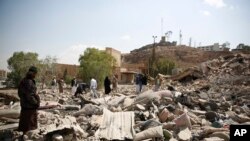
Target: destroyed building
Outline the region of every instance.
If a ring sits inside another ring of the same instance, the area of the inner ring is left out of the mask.
[[[26,140],[35,140],[33,141],[47,140],[70,141],[75,140],[79,141],[86,140],[133,140],[137,141],[142,140],[166,140],[173,141],[180,140],[189,141],[193,140],[210,141],[229,141],[229,127],[233,124],[250,124],[250,103],[249,99],[250,91],[250,56],[247,54],[232,54],[206,61],[196,66],[183,71],[182,73],[167,77],[160,75],[163,81],[159,91],[152,91],[154,85],[148,84],[139,95],[135,95],[135,87],[132,85],[119,85],[117,92],[112,92],[112,95],[103,95],[103,90],[97,90],[102,97],[95,99],[91,98],[89,92],[74,98],[69,89],[65,88],[65,92],[61,95],[59,93],[53,94],[50,89],[38,90],[40,96],[42,101],[38,116],[39,125],[38,129],[30,131],[24,136]],[[18,119],[20,111],[19,99],[16,90],[0,90],[1,103],[0,110],[0,140],[17,140],[22,134],[15,130],[18,125]]]

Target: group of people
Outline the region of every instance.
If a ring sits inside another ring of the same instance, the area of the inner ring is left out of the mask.
[[[78,94],[82,94],[82,93],[84,90],[86,94],[86,88],[89,86],[91,94],[93,98],[97,98],[99,97],[97,93],[97,85],[98,87],[96,79],[93,77],[90,78],[90,85],[88,85],[85,83],[81,83],[77,82],[76,78],[74,77],[71,82],[72,90],[72,94],[73,92],[74,96],[77,96]],[[113,75],[111,80],[109,76],[107,76],[105,77],[104,84],[104,92],[105,94],[109,94],[112,90],[114,91],[118,90],[117,89],[118,84],[117,75]],[[111,86],[112,84],[112,88],[111,90]]]
[[[113,75],[111,80],[109,77],[110,76],[106,76],[104,80],[104,92],[106,95],[111,94],[109,93],[113,90],[114,91],[118,90],[117,89],[118,84],[117,77],[116,75]],[[90,84],[90,88],[92,95],[93,98],[97,98],[98,96],[96,89],[97,89],[97,81],[93,78],[91,78]],[[112,88],[111,90],[111,86],[112,84]]]
[[[33,130],[37,128],[37,110],[39,109],[40,105],[40,98],[38,94],[37,95],[37,90],[35,78],[38,72],[37,68],[35,66],[31,66],[28,71],[26,75],[21,81],[18,88],[18,95],[20,98],[21,111],[18,130],[23,132],[25,135],[28,131]],[[111,79],[107,75],[104,81],[105,94],[109,94],[112,90],[115,91],[117,90],[118,81],[117,79],[117,75],[113,75]],[[139,93],[143,90],[143,85],[147,85],[147,76],[145,75],[140,74],[136,74],[135,78],[135,82],[137,86],[136,88],[136,92]],[[93,76],[90,81],[90,88],[92,95],[92,97],[98,97],[97,92],[97,82]],[[57,82],[59,86],[59,92],[62,93],[63,91],[63,79],[58,80],[58,83],[55,77],[53,77],[53,79],[51,83],[53,92],[56,88]],[[155,91],[159,91],[158,90],[161,84],[161,80],[159,75],[158,75],[155,80]],[[77,85],[77,82],[75,77],[71,82],[72,87]],[[112,88],[111,90],[111,86],[112,84]]]
[[[144,87],[145,86],[147,85],[147,81],[148,79],[147,75],[139,73],[138,72],[135,76],[135,81],[134,79],[136,86],[136,94],[138,94],[142,92]],[[159,74],[155,77],[154,82],[154,86],[153,91],[158,91],[160,88],[162,81],[162,77],[161,79],[160,74]]]
[[[57,85],[59,89],[59,93],[63,93],[63,88],[64,82],[63,78],[62,78],[58,80],[57,81],[55,76],[54,76],[51,82],[51,88],[53,93],[55,93],[57,90]]]

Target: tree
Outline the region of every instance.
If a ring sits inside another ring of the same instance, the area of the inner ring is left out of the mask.
[[[97,81],[98,83],[98,87],[103,86],[103,82],[106,76],[111,74],[112,72],[113,67],[114,67],[116,62],[113,56],[112,56],[104,51],[101,51],[97,49],[93,48],[87,48],[82,56],[81,54],[79,59],[80,65],[80,76],[85,82],[89,82],[90,81],[90,77],[94,77]]]
[[[65,69],[63,75],[63,79],[65,80],[67,76],[67,72],[68,74],[67,69]]]
[[[54,75],[55,77],[55,64],[57,60],[56,57],[46,56],[45,59],[43,59],[39,60],[39,64],[37,64],[37,66],[39,69],[38,75],[37,78],[39,82],[40,80],[43,84],[43,82],[46,83],[47,81],[47,84],[50,84],[51,81],[48,80],[51,80]]]
[[[8,65],[8,69],[12,70],[11,71],[8,75],[8,80],[13,82],[15,87],[17,87],[19,84],[21,80],[26,74],[30,66],[34,65],[35,67],[38,63],[39,65],[38,55],[37,53],[29,52],[26,53],[22,52],[14,52],[12,56],[7,61]]]
[[[68,72],[66,68],[63,73],[63,79],[66,84],[71,84],[71,80],[74,78],[70,76],[69,77]]]
[[[156,74],[160,73],[166,75],[166,74],[170,74],[172,73],[172,69],[176,67],[175,61],[174,63],[173,61],[166,59],[168,58],[161,58],[157,59],[157,60],[154,67],[156,71]]]
[[[245,46],[244,45],[242,49],[246,51],[250,51],[250,46],[246,45]]]

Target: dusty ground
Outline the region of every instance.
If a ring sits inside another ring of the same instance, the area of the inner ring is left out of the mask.
[[[100,98],[91,98],[90,92],[74,97],[71,93],[70,88],[65,88],[64,94],[54,93],[49,89],[37,90],[42,100],[41,105],[38,116],[39,124],[39,128],[28,133],[23,138],[37,141],[46,140],[70,141],[81,140],[166,140],[174,141],[177,140],[229,141],[229,127],[233,124],[250,124],[250,55],[239,54],[219,58],[205,62],[196,67],[191,68],[175,76],[168,77],[161,75],[163,81],[159,91],[156,92],[152,91],[153,83],[149,83],[140,94],[135,94],[135,85],[120,85],[117,91],[113,92],[109,95],[103,95],[103,90],[99,90]],[[15,131],[17,126],[20,109],[18,98],[15,90],[0,90],[1,104],[0,109],[0,140],[4,140],[13,139],[20,136],[20,132]]]

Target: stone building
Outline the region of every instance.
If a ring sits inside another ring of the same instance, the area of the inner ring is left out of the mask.
[[[121,58],[122,55],[121,52],[112,48],[107,47],[105,51],[109,54],[113,56],[116,60],[116,65],[114,67],[113,74],[117,75],[119,84],[120,83],[133,83],[135,73],[145,73],[147,68],[145,64],[141,63],[137,64],[127,63],[123,62]]]
[[[3,80],[7,78],[7,71],[1,69],[0,72],[0,80]]]

